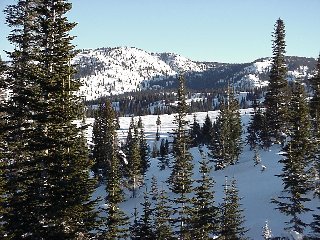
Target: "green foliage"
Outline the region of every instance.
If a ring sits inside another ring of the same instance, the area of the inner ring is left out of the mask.
[[[12,92],[11,97],[5,106],[7,114],[6,119],[7,123],[2,129],[9,150],[5,156],[11,164],[7,168],[9,176],[6,186],[8,192],[7,211],[3,218],[9,238],[19,239],[23,236],[31,236],[35,239],[73,239],[81,236],[88,237],[91,231],[96,228],[94,204],[91,198],[95,183],[89,176],[90,163],[86,144],[82,131],[73,121],[82,117],[81,100],[75,93],[79,90],[80,82],[70,77],[74,74],[74,68],[70,65],[70,61],[75,55],[74,46],[70,43],[73,38],[68,34],[76,24],[68,22],[65,16],[71,8],[71,4],[63,0],[53,0],[47,1],[39,0],[19,0],[16,5],[11,5],[6,8],[7,24],[13,29],[8,39],[16,47],[9,55],[11,62],[8,72],[7,84]]]
[[[211,120],[208,114],[207,114],[203,125],[201,130],[202,132],[203,140],[201,141],[205,144],[209,144],[211,141],[213,129],[213,125]]]
[[[228,89],[227,99],[220,103],[220,113],[213,127],[213,137],[209,147],[210,149],[210,156],[212,156],[215,162],[215,168],[216,170],[225,168],[227,166],[232,165],[236,163],[242,150],[242,145],[241,136],[242,132],[241,119],[239,110],[239,106],[237,101],[232,93],[230,94]]]
[[[95,120],[93,126],[93,138],[92,138],[94,146],[93,145],[92,155],[94,162],[93,170],[96,174],[100,174],[103,180],[107,178],[110,168],[111,162],[114,156],[112,155],[117,154],[113,150],[116,138],[116,118],[115,113],[110,102],[106,101],[103,103],[101,102],[98,109],[95,114]]]
[[[190,133],[190,137],[192,141],[192,145],[193,147],[198,146],[201,142],[203,137],[202,134],[201,128],[199,123],[197,122],[196,115],[194,115],[193,120],[193,122],[191,126]]]
[[[155,223],[154,221],[155,229],[155,235],[156,239],[163,240],[175,239],[173,236],[173,232],[170,221],[171,219],[171,207],[166,193],[163,189],[159,191],[155,208]]]
[[[209,162],[206,158],[202,150],[200,149],[200,153],[202,158],[199,171],[202,177],[196,181],[198,185],[194,188],[195,196],[192,205],[191,225],[192,235],[193,239],[212,239],[212,236],[218,232],[218,224],[219,222],[218,209],[215,205],[214,194],[213,188],[215,183],[213,179],[210,175],[211,173],[212,167],[209,166]]]
[[[187,105],[185,97],[184,77],[180,75],[179,78],[179,87],[177,97],[178,102],[177,105],[177,115],[175,115],[174,124],[176,124],[176,129],[173,130],[174,132],[173,153],[174,157],[172,171],[168,181],[170,185],[170,188],[175,195],[175,197],[172,201],[174,202],[177,207],[174,211],[175,219],[173,220],[174,224],[180,224],[177,227],[177,234],[181,238],[186,239],[190,233],[188,229],[189,224],[190,204],[190,199],[188,195],[192,192],[192,182],[193,184],[192,176],[193,172],[192,156],[188,150],[190,142],[188,134],[187,125],[188,123],[186,119],[187,109]]]
[[[245,222],[243,214],[243,209],[241,209],[240,200],[238,190],[236,185],[236,181],[234,178],[229,186],[226,180],[225,186],[225,195],[223,200],[222,209],[222,216],[220,230],[220,235],[219,239],[227,240],[240,239],[248,239],[244,236],[248,230],[243,226],[244,222]]]
[[[285,195],[271,201],[279,206],[277,208],[281,212],[291,217],[290,221],[287,223],[288,229],[292,229],[300,233],[302,233],[307,224],[303,222],[299,215],[311,210],[304,206],[304,202],[311,201],[305,195],[309,188],[308,179],[306,172],[306,170],[313,156],[313,147],[311,143],[310,124],[309,111],[303,86],[298,82],[294,83],[290,107],[290,140],[283,148],[284,154],[284,158],[279,161],[283,164],[282,174],[278,175],[283,181]]]
[[[286,79],[287,70],[285,60],[285,26],[283,20],[278,19],[275,25],[275,28],[273,34],[274,39],[272,49],[273,47],[273,51],[272,64],[270,74],[270,80],[267,93],[265,99],[264,103],[266,107],[266,117],[269,134],[270,132],[270,137],[273,142],[283,142],[283,134],[287,133],[288,111],[288,107],[290,99],[290,94],[287,80]]]

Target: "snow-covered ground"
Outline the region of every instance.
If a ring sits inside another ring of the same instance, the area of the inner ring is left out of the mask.
[[[237,181],[240,195],[243,199],[241,201],[246,220],[245,225],[249,229],[247,236],[251,239],[262,239],[262,228],[267,220],[274,236],[289,236],[284,230],[285,226],[285,222],[289,219],[275,209],[275,205],[271,203],[271,198],[280,196],[283,188],[281,179],[275,175],[281,173],[282,165],[277,161],[281,158],[280,151],[280,147],[275,145],[271,147],[268,151],[261,150],[260,153],[262,161],[260,165],[254,166],[253,157],[253,152],[249,150],[249,146],[244,146],[243,152],[240,157],[239,163],[233,166],[230,166],[223,170],[211,172],[215,182],[215,199],[218,204],[222,201],[223,193],[223,186],[226,177],[230,178],[234,177]],[[149,189],[151,185],[151,176],[156,176],[160,188],[168,189],[165,182],[170,174],[170,170],[167,168],[161,172],[158,166],[158,159],[150,158],[151,165],[147,174],[145,184]],[[145,133],[151,150],[155,140],[157,115],[141,116],[144,125]],[[126,200],[121,206],[131,219],[133,218],[132,214],[135,207],[141,209],[140,202],[143,202],[143,194],[145,187],[138,189],[138,194],[137,198],[130,198],[130,193],[126,191]],[[174,127],[173,120],[175,115],[161,115],[161,129],[160,127],[161,138],[168,138]],[[120,117],[120,124],[121,128],[117,131],[120,141],[125,140],[130,121],[130,117]],[[191,152],[194,158],[194,180],[199,178],[198,170],[199,164],[198,162],[201,158],[197,148],[191,148]],[[312,214],[317,213],[316,207],[320,205],[318,200],[313,199],[308,205],[314,212],[302,216],[309,224],[312,220]],[[250,109],[241,110],[242,120],[245,130],[250,118]],[[203,124],[207,112],[200,112],[196,114],[199,123]],[[218,111],[212,111],[208,113],[213,121],[217,117]],[[103,187],[100,187],[94,195],[98,195],[103,194]],[[88,138],[90,142],[92,132],[92,128],[88,128]],[[191,124],[193,120],[193,114],[187,116]],[[93,119],[88,119],[88,123],[93,123]],[[261,172],[263,164],[267,168]]]

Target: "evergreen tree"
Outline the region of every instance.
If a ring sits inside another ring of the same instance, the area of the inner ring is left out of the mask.
[[[320,85],[320,55],[319,55],[316,67],[316,72],[313,78],[310,80],[311,86],[313,90],[313,96],[310,101],[310,113],[312,120],[312,134],[315,151],[315,157],[312,164],[312,169],[309,175],[310,175],[312,189],[314,190],[314,195],[320,198],[320,183],[319,179],[320,173],[320,144],[319,146],[320,140]]]
[[[93,135],[92,139],[94,144],[92,157],[93,155],[94,164],[93,169],[95,173],[101,174],[103,179],[105,180],[107,176],[108,171],[109,171],[114,152],[112,151],[114,143],[115,135],[116,135],[115,128],[116,127],[115,122],[116,117],[110,101],[106,101],[103,103],[101,102],[98,109],[95,114],[95,120],[93,126]]]
[[[179,87],[177,97],[178,102],[177,105],[177,114],[175,115],[174,124],[176,124],[176,129],[173,130],[174,132],[173,153],[174,157],[171,175],[168,180],[171,190],[177,196],[172,200],[176,207],[172,215],[175,216],[174,225],[178,224],[177,229],[177,234],[179,238],[184,239],[190,238],[189,226],[190,204],[191,203],[189,195],[192,191],[192,174],[193,167],[192,160],[192,156],[188,151],[190,143],[187,127],[188,123],[186,119],[187,112],[187,108],[185,86],[185,80],[181,74],[179,77]]]
[[[8,213],[4,215],[5,226],[9,236],[18,239],[26,236],[36,239],[70,239],[88,235],[95,227],[96,214],[93,203],[90,199],[95,185],[89,174],[90,163],[88,158],[87,146],[80,128],[75,125],[73,121],[82,117],[81,111],[81,99],[76,95],[81,83],[76,79],[71,78],[75,72],[69,61],[75,56],[74,46],[70,43],[73,38],[68,34],[76,24],[69,23],[65,15],[71,8],[71,4],[63,0],[21,0],[15,5],[11,5],[6,9],[8,26],[14,28],[8,40],[16,46],[14,51],[9,54],[11,61],[8,81],[11,87],[12,94],[8,104],[8,122],[5,131],[8,146],[11,150],[6,156],[12,163],[9,170],[10,177],[7,185],[8,191]]]
[[[200,148],[200,152],[202,159],[200,163],[200,167],[199,171],[201,175],[201,179],[197,180],[198,186],[194,188],[195,196],[193,201],[192,214],[192,222],[191,226],[193,239],[211,239],[213,235],[218,232],[218,224],[219,220],[218,215],[218,209],[215,205],[213,187],[215,183],[213,179],[210,175],[212,169],[213,168],[209,166],[209,162],[206,158],[202,150]]]
[[[159,129],[161,125],[161,120],[159,114],[156,121],[157,128],[156,137],[156,141],[159,141],[160,140],[160,136]]]
[[[151,190],[152,200],[155,201],[157,200],[159,193],[158,189],[158,185],[157,181],[156,176],[153,175],[151,179]]]
[[[315,240],[320,238],[320,214],[313,214],[313,222],[311,224],[312,234],[310,238]],[[320,207],[316,208],[319,210],[320,210]]]
[[[193,124],[191,126],[190,133],[190,137],[192,142],[192,146],[198,146],[200,143],[202,139],[202,136],[200,124],[197,121],[196,115],[194,115],[193,118]]]
[[[159,193],[156,204],[155,211],[155,235],[156,239],[163,240],[167,240],[174,239],[173,235],[173,231],[170,222],[171,210],[171,206],[169,205],[169,201],[165,191],[162,188]]]
[[[133,134],[132,138],[129,143],[127,152],[128,166],[128,178],[129,188],[131,189],[132,193],[132,197],[135,198],[136,196],[136,190],[139,186],[141,182],[141,160],[140,151],[138,129],[136,125],[134,125],[133,130]]]
[[[240,202],[241,198],[239,198],[235,179],[231,180],[231,185],[228,185],[227,180],[224,186],[225,195],[223,200],[222,211],[222,216],[220,230],[220,239],[228,240],[241,239],[247,239],[245,235],[247,231],[243,225],[245,220],[244,221],[243,210],[239,207],[241,207]]]
[[[273,34],[274,39],[272,48],[273,48],[272,66],[271,66],[269,86],[268,87],[268,91],[265,98],[266,116],[267,123],[269,134],[273,141],[278,142],[283,142],[283,134],[287,133],[288,111],[288,104],[290,99],[289,92],[288,83],[286,79],[287,70],[285,62],[285,26],[283,20],[279,19],[276,21],[275,28]]]
[[[123,194],[123,190],[121,188],[121,168],[119,156],[119,149],[116,130],[117,127],[115,119],[115,115],[110,102],[106,100],[106,103],[100,107],[102,107],[102,113],[108,116],[101,115],[107,118],[104,119],[104,129],[101,129],[101,133],[103,132],[106,140],[105,145],[102,149],[107,148],[106,157],[107,155],[108,166],[106,169],[106,176],[105,174],[106,182],[106,210],[107,216],[104,220],[104,230],[102,231],[102,235],[103,239],[122,239],[128,237],[128,231],[127,227],[128,223],[128,217],[124,213],[119,207],[120,203],[124,200]]]
[[[266,122],[265,115],[262,111],[257,101],[255,100],[252,105],[253,109],[253,113],[249,124],[247,130],[248,134],[246,138],[247,144],[249,144],[251,149],[251,150],[256,148],[258,147],[262,147],[266,148],[270,146],[267,128],[266,126]]]
[[[283,149],[284,153],[284,158],[279,161],[283,164],[282,174],[278,175],[283,180],[285,196],[281,196],[277,199],[273,199],[272,202],[278,205],[277,209],[281,212],[291,217],[287,229],[292,229],[297,232],[302,233],[307,224],[303,222],[299,215],[311,210],[304,206],[305,201],[311,201],[305,195],[308,189],[308,180],[306,172],[308,164],[313,157],[312,145],[310,142],[310,126],[308,105],[307,104],[303,86],[299,82],[295,82],[294,84],[292,97],[290,106],[290,140]]]
[[[138,136],[139,143],[140,155],[141,175],[145,175],[145,174],[148,169],[150,165],[149,158],[148,145],[145,137],[144,128],[142,121],[142,119],[140,125],[139,138]]]
[[[313,95],[310,101],[310,111],[313,121],[314,132],[315,132],[317,137],[319,138],[320,132],[320,53],[319,55],[316,67],[316,72],[313,78],[311,79],[310,80],[310,84],[313,90]]]
[[[161,141],[159,153],[160,155],[159,162],[158,167],[159,165],[160,170],[164,170],[165,168],[169,166],[169,156],[168,158],[169,150],[169,144],[168,139],[162,139]]]
[[[242,131],[241,120],[238,103],[233,94],[228,90],[227,99],[220,103],[220,113],[213,127],[213,136],[212,141],[209,147],[210,151],[210,156],[212,156],[215,162],[215,168],[216,170],[225,168],[226,166],[235,164],[238,159],[242,149],[241,137]]]
[[[268,240],[272,239],[272,232],[269,226],[268,222],[267,220],[263,228],[262,236],[264,240]]]
[[[212,136],[213,126],[212,122],[208,114],[209,113],[207,113],[204,123],[201,130],[203,138],[202,139],[202,143],[207,144],[209,144],[211,141]]]
[[[3,216],[6,210],[6,201],[7,203],[6,194],[7,194],[6,187],[6,177],[7,179],[6,173],[7,165],[5,161],[3,161],[5,154],[3,154],[6,150],[7,152],[5,138],[2,132],[0,132],[0,186],[0,219],[3,219]],[[3,129],[6,124],[6,121],[5,98],[3,95],[6,88],[6,84],[4,75],[6,70],[6,66],[5,65],[2,61],[0,56],[0,129]],[[0,237],[5,237],[4,224],[2,221],[0,224]]]
[[[140,218],[138,221],[138,223],[137,232],[140,237],[139,239],[146,240],[154,240],[155,238],[153,219],[153,210],[151,207],[151,203],[149,200],[149,198],[147,190],[144,193],[144,201],[141,203],[140,203],[142,207],[142,213]]]

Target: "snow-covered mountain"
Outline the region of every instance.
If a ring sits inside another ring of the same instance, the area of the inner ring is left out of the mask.
[[[81,87],[81,94],[85,95],[88,100],[96,98],[102,95],[116,94],[144,89],[149,87],[149,81],[156,80],[161,80],[177,74],[179,72],[200,72],[207,68],[205,64],[197,63],[179,55],[171,53],[164,53],[160,54],[150,53],[140,49],[128,47],[118,47],[116,48],[104,48],[92,50],[82,50],[74,59],[74,63],[79,66],[79,71],[78,75],[82,80],[85,86]]]
[[[164,88],[172,85],[173,80],[179,72],[187,73],[189,85],[195,88],[208,88],[222,85],[229,81],[238,86],[243,88],[265,86],[268,84],[268,77],[271,66],[271,58],[265,58],[259,59],[251,63],[233,64],[210,62],[196,62],[174,53],[152,53],[132,47],[118,47],[114,48],[106,48],[83,50],[73,59],[73,63],[79,66],[77,75],[83,82],[80,93],[85,96],[87,100],[95,99],[101,96],[108,95],[112,95],[152,88]],[[313,58],[293,57],[286,57],[288,68],[288,79],[291,80],[299,76],[306,78],[310,76],[317,61]]]

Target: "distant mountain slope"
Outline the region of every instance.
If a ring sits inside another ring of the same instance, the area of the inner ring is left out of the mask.
[[[242,88],[248,88],[267,85],[269,72],[271,65],[271,58],[261,58],[251,63],[233,64],[210,62],[196,62],[174,53],[150,53],[143,50],[131,47],[118,47],[116,48],[104,48],[88,50],[83,50],[73,59],[73,63],[78,66],[78,72],[76,76],[82,80],[84,84],[81,88],[80,92],[89,100],[97,98],[104,95],[114,95],[122,93],[152,88],[164,88],[172,86],[177,73],[184,72],[187,77],[188,87],[195,89],[219,87],[224,86],[228,81]],[[288,75],[289,80],[300,76],[304,78],[311,77],[316,61],[314,58],[295,57],[287,57]]]

